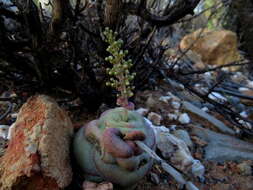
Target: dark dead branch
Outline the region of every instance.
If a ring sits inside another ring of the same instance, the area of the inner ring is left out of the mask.
[[[237,97],[244,99],[253,100],[253,96],[251,96],[243,95],[242,93],[238,92],[236,92],[228,90],[221,88],[214,88],[213,90],[214,92],[218,92],[226,94]]]
[[[195,7],[197,6],[200,1],[201,0],[179,0],[175,2],[175,4],[167,8],[164,12],[168,13],[167,14],[163,16],[159,16],[152,14],[148,11],[146,7],[147,1],[145,0],[141,0],[140,4],[136,5],[132,3],[124,4],[122,11],[123,10],[127,12],[127,13],[134,14],[141,17],[142,18],[148,22],[159,27],[171,25],[175,23],[182,18],[188,14],[189,14],[193,15]]]
[[[249,61],[237,61],[235,62],[230,63],[223,65],[217,66],[213,68],[211,68],[200,70],[189,72],[187,72],[179,71],[179,74],[184,75],[202,74],[209,72],[215,71],[219,70],[223,68],[234,67],[239,67],[244,66],[252,63]]]
[[[222,8],[224,4],[222,3],[224,2],[220,2],[216,4],[205,9],[199,13],[192,16],[190,18],[182,19],[179,21],[177,22],[180,23],[187,22],[191,21],[191,20],[196,18],[208,11],[213,9],[217,9],[216,10],[221,8],[221,6]]]

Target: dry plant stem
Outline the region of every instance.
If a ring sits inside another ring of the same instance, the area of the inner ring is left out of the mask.
[[[117,100],[117,104],[123,106],[123,107],[127,107],[128,105],[128,98],[126,94],[124,92],[128,91],[127,90],[125,83],[121,83],[123,84],[119,86],[121,86],[119,90],[120,93],[121,91],[121,95]],[[120,81],[125,81],[126,79],[122,71],[119,77],[118,76],[119,80]]]
[[[159,162],[164,170],[170,174],[176,181],[182,185],[185,185],[186,189],[189,190],[198,190],[198,189],[192,182],[188,181],[186,181],[180,173],[161,158],[152,150],[143,143],[144,142],[139,141],[135,141],[136,144],[142,149],[146,152],[154,159]]]
[[[223,65],[217,66],[213,68],[203,69],[195,71],[187,72],[180,72],[181,75],[188,75],[199,74],[203,74],[207,72],[210,72],[222,69],[223,68],[229,67],[233,67],[237,66],[239,67],[251,64],[251,62],[249,61],[238,61],[230,63]]]
[[[50,32],[53,34],[57,34],[58,30],[59,30],[60,26],[65,19],[66,19],[69,7],[69,1],[67,0],[53,0],[52,5],[53,3],[52,19],[50,25]]]
[[[54,0],[53,3],[52,19],[50,29],[52,33],[56,31],[55,30],[57,26],[61,22],[62,16],[62,12],[63,12],[62,8],[62,4],[61,0]]]
[[[106,3],[104,15],[104,25],[110,27],[114,27],[112,26],[116,25],[120,15],[122,5],[121,7],[121,3],[122,4],[121,0],[107,0]]]

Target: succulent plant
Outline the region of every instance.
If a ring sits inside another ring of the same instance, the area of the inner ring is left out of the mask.
[[[106,85],[114,88],[119,92],[117,100],[117,104],[123,107],[128,107],[129,105],[128,98],[133,96],[133,92],[132,91],[135,87],[131,85],[131,81],[135,78],[136,73],[130,73],[129,69],[131,68],[133,64],[131,59],[125,60],[125,56],[128,54],[128,50],[122,50],[123,41],[120,39],[116,40],[117,34],[118,36],[117,32],[114,32],[108,28],[106,28],[104,32],[105,40],[109,45],[107,49],[106,49],[111,55],[104,59],[112,64],[112,68],[107,68],[107,72],[110,77],[110,79],[106,84]]]
[[[121,107],[113,109],[109,110],[103,113],[98,120],[94,120],[90,122],[78,131],[74,140],[74,153],[78,163],[82,170],[84,171],[86,180],[98,182],[105,180],[113,183],[119,186],[120,189],[132,187],[147,173],[152,166],[153,161],[147,153],[142,151],[135,143],[136,140],[142,141],[153,150],[155,147],[155,136],[153,131],[149,126],[141,115],[134,111]]]

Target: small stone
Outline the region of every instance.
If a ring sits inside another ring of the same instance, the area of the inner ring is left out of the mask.
[[[181,105],[180,102],[176,101],[172,101],[174,102],[171,102],[171,104],[173,108],[178,110],[179,109]]]
[[[189,124],[191,120],[190,119],[189,115],[187,113],[183,113],[179,116],[178,121],[182,124]]]
[[[237,166],[239,169],[241,174],[247,176],[253,175],[252,174],[252,170],[251,163],[250,163],[246,161],[242,162],[242,163],[237,165]]]
[[[247,87],[252,88],[253,88],[253,81],[248,80],[247,83]]]
[[[179,88],[182,90],[186,89],[185,88],[183,84],[179,84]]]
[[[248,116],[247,112],[245,111],[244,111],[240,113],[240,116],[244,117],[242,118],[247,118]]]
[[[16,119],[18,114],[19,113],[13,113],[10,115],[12,119]]]
[[[151,111],[148,115],[148,118],[151,122],[152,120],[152,123],[156,125],[160,125],[161,123],[162,118],[159,114],[152,112]]]
[[[170,121],[177,120],[178,116],[175,114],[170,113],[166,116],[168,116],[168,118]]]
[[[213,92],[209,94],[208,97],[213,100],[222,102],[226,102],[228,100],[226,98],[219,93],[215,92]]]
[[[172,131],[176,130],[177,126],[178,125],[171,125],[170,124],[169,129]]]
[[[156,173],[152,172],[150,173],[151,181],[152,182],[157,185],[160,183],[160,179],[158,175]]]
[[[170,96],[162,96],[158,99],[161,101],[167,103],[169,102],[170,99],[171,101],[172,97]]]
[[[0,125],[0,137],[4,138],[2,139],[7,139],[9,130],[9,126],[7,125]]]
[[[180,98],[179,98],[170,92],[167,92],[166,94],[171,97],[172,97],[172,100],[175,101],[180,102]]]
[[[60,39],[63,40],[67,37],[67,33],[66,32],[62,32],[60,36]]]
[[[153,108],[157,106],[157,102],[153,96],[154,95],[150,95],[147,100],[145,104],[147,106],[145,107],[152,108]]]
[[[208,112],[210,110],[206,107],[204,107],[200,109],[204,111],[204,112]]]
[[[238,123],[239,123],[243,126],[248,129],[252,129],[252,125],[250,123],[243,120],[239,120]]]
[[[198,160],[195,160],[194,158],[193,162],[191,172],[195,177],[200,177],[198,178],[202,179],[204,178],[205,168],[203,164]]]
[[[245,76],[246,75],[241,72],[235,72],[232,76],[231,78],[233,82],[237,83],[241,83],[246,80],[247,80],[247,77]]]
[[[8,133],[7,139],[10,140],[11,139],[11,135],[12,135],[15,124],[14,122],[9,128]]]
[[[149,109],[144,108],[140,108],[135,111],[137,112],[143,116],[146,116],[149,111]]]
[[[251,89],[244,87],[240,87],[238,90],[241,92],[245,91],[249,91]]]

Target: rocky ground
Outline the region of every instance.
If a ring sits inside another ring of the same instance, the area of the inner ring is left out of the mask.
[[[253,102],[253,85],[252,76],[247,72],[247,68],[235,66],[231,67],[220,67],[232,60],[227,60],[222,51],[220,55],[211,51],[204,64],[194,52],[202,53],[195,49],[187,54],[195,64],[190,63],[183,58],[172,70],[180,75],[168,77],[165,72],[165,79],[156,83],[152,90],[140,91],[135,94],[134,100],[136,111],[144,116],[156,132],[157,146],[156,154],[177,170],[186,181],[190,181],[200,190],[253,190],[253,175],[252,171],[253,161],[252,126],[253,112],[252,108]],[[87,122],[97,118],[101,113],[109,108],[107,105],[101,105],[97,113],[80,112],[80,109],[72,110],[79,103],[78,99],[71,102],[61,103],[60,107],[52,100],[46,98],[31,100],[23,106],[27,98],[17,97],[14,91],[1,91],[0,104],[0,155],[3,162],[0,169],[0,184],[9,187],[23,180],[22,176],[34,176],[29,181],[31,189],[38,184],[51,190],[64,187],[70,180],[72,173],[67,168],[73,166],[73,177],[72,184],[65,189],[72,190],[82,189],[83,178],[74,161],[70,162],[72,156],[58,158],[56,164],[51,165],[50,155],[56,156],[69,151],[65,148],[72,142],[69,138],[73,131],[69,128],[72,128],[71,119],[75,132]],[[137,190],[163,190],[168,189],[175,190],[184,188],[160,165],[156,163],[148,174],[138,183]],[[225,49],[226,40],[233,41],[234,35],[226,32],[216,34],[213,38],[226,36],[218,43],[222,44],[221,49]],[[86,184],[85,190],[97,189],[110,190],[112,184],[103,184],[97,188],[95,184]],[[168,50],[168,58],[166,66],[169,72],[173,60],[177,59],[172,50]],[[25,130],[20,127],[16,127],[14,134],[18,141],[9,141],[11,126],[24,126]],[[17,160],[25,166],[19,170],[11,171]],[[234,56],[237,61],[237,53],[234,48],[229,54],[230,58]],[[41,173],[50,173],[50,184],[45,177]],[[43,159],[36,161],[37,155],[44,155]],[[22,155],[22,149],[28,150],[29,154]],[[33,126],[41,125],[39,133]],[[207,66],[209,61],[218,63]],[[70,120],[67,115],[61,108],[65,109],[70,117]],[[186,48],[187,44],[182,42],[181,46]],[[68,126],[61,120],[67,119]],[[55,152],[50,152],[52,147],[55,147]],[[222,57],[215,60],[210,57]],[[67,166],[62,170],[61,165]],[[61,126],[64,130],[57,130]],[[200,47],[205,46],[200,43]],[[43,134],[38,137],[38,133]],[[63,152],[61,147],[65,147]],[[58,125],[55,125],[56,120]]]
[[[153,123],[154,127],[165,127],[174,135],[185,142],[190,151],[190,155],[179,155],[175,156],[175,151],[171,151],[168,144],[158,146],[158,154],[169,163],[178,169],[184,176],[187,180],[191,180],[199,189],[207,190],[211,189],[216,190],[235,190],[240,189],[245,190],[249,190],[253,188],[252,178],[253,152],[252,140],[250,136],[241,136],[237,128],[224,118],[224,116],[214,111],[212,105],[207,104],[200,101],[193,95],[187,95],[187,90],[182,86],[181,90],[177,91],[179,95],[175,95],[170,91],[171,86],[164,85],[162,88],[152,91],[146,91],[137,93],[135,98],[137,111],[145,116]],[[159,190],[168,189],[179,189],[180,185],[156,163],[153,168],[145,178],[138,184],[137,189],[155,189]],[[189,170],[185,173],[184,168],[179,168],[183,163],[179,160],[192,155],[194,159],[198,160],[204,165],[205,171],[202,179],[198,177],[194,177]],[[1,156],[8,145],[8,139],[4,139],[7,129],[4,124],[10,125],[15,119],[18,108],[11,111],[7,118],[1,122]],[[89,120],[96,118],[97,114],[92,114],[69,112],[71,116],[75,128],[77,129]],[[241,115],[248,118],[250,115],[249,109],[242,101],[242,105],[246,111],[242,111]],[[251,128],[250,122],[245,127]],[[100,113],[105,108],[101,107]],[[5,103],[1,102],[4,108]],[[78,185],[74,185],[76,190]],[[221,94],[218,98],[217,99],[221,98]],[[174,155],[175,160],[172,159]],[[180,162],[179,166],[177,161]]]

